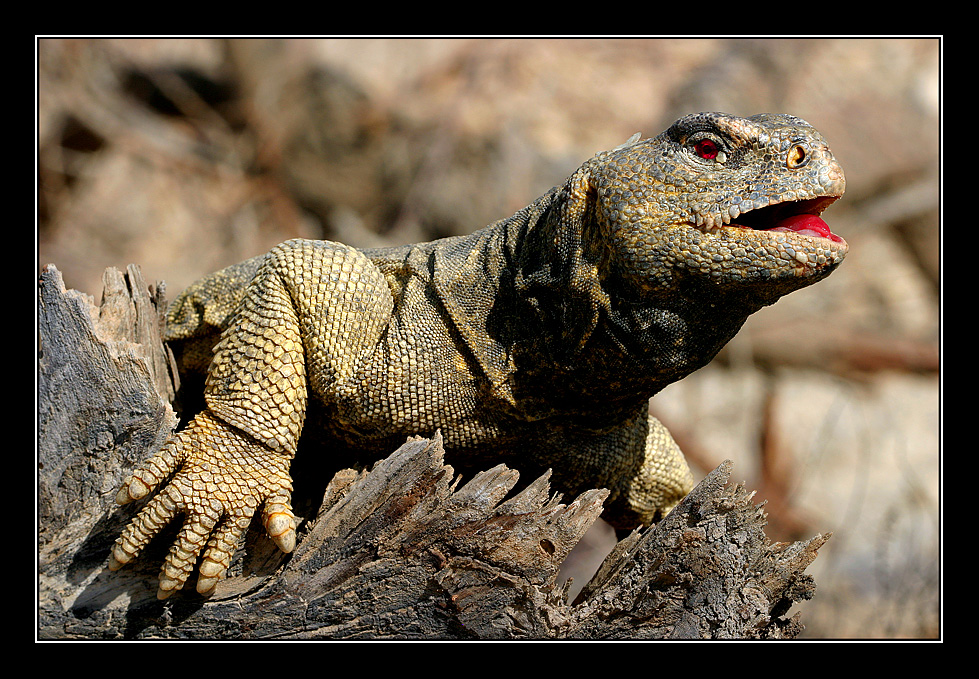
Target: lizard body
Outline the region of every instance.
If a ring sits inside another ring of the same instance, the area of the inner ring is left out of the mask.
[[[551,467],[554,487],[572,495],[597,486],[611,490],[603,516],[619,529],[650,524],[692,489],[692,475],[671,436],[647,411],[650,396],[709,362],[754,311],[828,275],[843,259],[848,245],[817,216],[845,190],[842,170],[817,131],[798,118],[781,114],[743,118],[717,113],[687,115],[654,139],[633,139],[584,163],[568,180],[516,214],[469,235],[414,245],[363,251],[328,241],[295,240],[196,282],[171,306],[166,334],[186,371],[206,373],[205,409],[127,480],[116,499],[122,503],[143,498],[175,473],[118,539],[109,562],[113,570],[134,559],[153,535],[177,514],[185,514],[184,526],[161,574],[160,597],[182,586],[203,553],[197,590],[207,594],[223,576],[254,512],[260,508],[267,532],[285,552],[294,548],[296,519],[291,510],[289,466],[304,428],[331,447],[380,457],[412,435],[441,431],[449,463],[465,469],[502,461],[528,474]]]

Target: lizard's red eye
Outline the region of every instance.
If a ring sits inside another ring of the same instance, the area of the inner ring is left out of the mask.
[[[711,160],[716,158],[719,152],[718,146],[713,142],[707,139],[703,139],[695,143],[694,149],[698,156],[702,158]]]

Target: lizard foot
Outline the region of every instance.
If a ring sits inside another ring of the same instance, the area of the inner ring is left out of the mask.
[[[109,560],[109,570],[116,570],[135,559],[150,540],[178,514],[184,514],[184,522],[176,542],[167,555],[160,577],[158,597],[164,599],[184,585],[203,551],[196,591],[208,595],[224,576],[257,508],[262,505],[262,520],[268,534],[283,552],[291,552],[295,548],[297,520],[291,509],[290,457],[272,451],[205,411],[197,415],[187,428],[175,435],[159,452],[136,469],[117,494],[116,501],[121,504],[144,498],[176,471],[174,477],[154,496],[125,529],[114,545]]]

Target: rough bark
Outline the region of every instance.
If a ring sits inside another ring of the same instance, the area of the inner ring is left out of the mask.
[[[792,638],[803,629],[798,616],[784,617],[792,604],[810,598],[816,585],[804,571],[828,537],[820,534],[805,542],[773,544],[764,536],[765,514],[741,485],[729,485],[730,462],[711,472],[665,520],[620,542],[573,604],[558,576],[562,561],[601,512],[606,491],[593,489],[567,503],[550,491],[547,474],[513,493],[519,472],[501,465],[463,481],[444,461],[441,439],[413,439],[369,470],[341,470],[313,491],[296,552],[282,556],[255,525],[230,577],[207,600],[187,590],[162,603],[155,598],[156,574],[170,535],[158,538],[136,564],[113,574],[104,569],[109,547],[135,509],[115,507],[112,499],[127,470],[167,438],[177,421],[171,406],[177,373],[159,335],[165,305],[163,291],[148,291],[136,266],[123,275],[107,269],[102,305],[75,291],[67,291],[55,266],[43,269],[39,286],[38,451],[38,637],[46,639],[181,638],[246,639],[518,639]]]

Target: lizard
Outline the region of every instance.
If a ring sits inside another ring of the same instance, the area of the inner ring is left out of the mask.
[[[326,444],[325,455],[349,451],[379,457],[414,435],[442,434],[447,461],[478,470],[480,464],[503,461],[522,472],[552,470],[551,486],[572,496],[591,488],[609,489],[602,517],[619,530],[653,524],[693,488],[693,475],[669,431],[648,412],[650,397],[708,363],[755,311],[832,273],[849,248],[819,215],[845,192],[845,174],[820,133],[802,119],[786,114],[733,115],[707,111],[682,117],[655,138],[633,138],[586,161],[567,180],[516,213],[474,233],[406,246],[362,250],[326,240],[290,239],[264,254],[205,277],[185,290],[168,310],[166,338],[188,373],[206,374],[203,409],[125,480],[115,499],[120,505],[153,496],[117,538],[107,563],[112,571],[129,564],[164,526],[182,514],[183,525],[163,564],[157,595],[163,599],[182,587],[198,567],[197,591],[207,596],[224,576],[258,508],[265,530],[283,553],[295,549],[298,520],[292,509],[290,467],[304,429]]]

